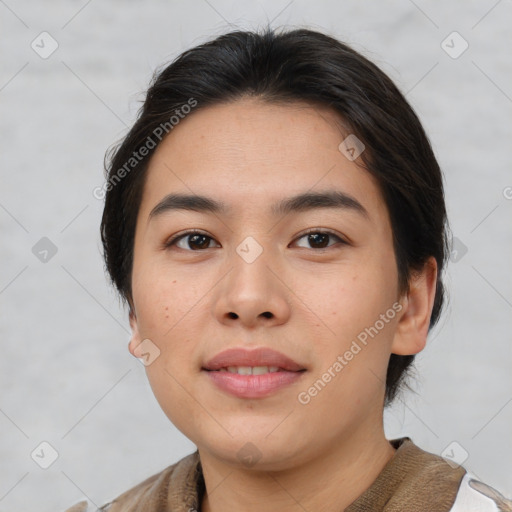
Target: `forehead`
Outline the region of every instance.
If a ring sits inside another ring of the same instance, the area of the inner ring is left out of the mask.
[[[250,97],[233,102],[200,108],[181,121],[159,145],[149,163],[140,215],[147,218],[154,205],[170,192],[177,192],[213,196],[237,210],[251,210],[260,213],[266,208],[287,196],[317,190],[340,190],[358,199],[372,216],[386,215],[387,211],[375,179],[362,165],[360,159],[352,162],[338,146],[351,133],[340,116],[327,107],[303,103],[272,104]]]

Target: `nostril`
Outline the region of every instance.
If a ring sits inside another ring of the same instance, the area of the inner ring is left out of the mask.
[[[239,318],[237,317],[239,316],[235,313],[232,312],[228,313],[228,316],[233,319]]]
[[[265,312],[261,314],[267,318],[272,318],[273,314],[270,312]]]

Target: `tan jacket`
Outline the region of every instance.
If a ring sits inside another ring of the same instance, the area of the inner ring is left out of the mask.
[[[390,441],[397,450],[394,455],[370,487],[345,510],[345,512],[493,512],[512,511],[512,501],[507,500],[492,488],[471,477],[463,467],[448,462],[444,458],[424,451],[415,445],[408,437]],[[150,477],[99,509],[100,511],[117,512],[200,512],[200,505],[204,491],[204,483],[198,451]],[[70,508],[65,512],[94,512],[85,500]]]

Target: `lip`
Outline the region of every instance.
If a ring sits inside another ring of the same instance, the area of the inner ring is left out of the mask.
[[[205,364],[202,369],[218,388],[225,392],[240,398],[262,398],[270,395],[292,384],[302,377],[306,369],[298,363],[282,353],[265,347],[255,349],[235,348],[226,350],[216,355]],[[243,375],[217,371],[230,366],[271,366],[278,367],[279,371],[258,375]]]
[[[294,372],[304,370],[305,368],[287,356],[282,353],[266,347],[262,347],[250,350],[243,348],[238,348],[228,349],[221,352],[208,361],[202,368],[206,370],[219,370],[222,368],[230,366],[276,366],[283,370]]]

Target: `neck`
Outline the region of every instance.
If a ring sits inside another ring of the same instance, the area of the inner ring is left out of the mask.
[[[229,466],[209,454],[199,450],[206,487],[206,491],[201,508],[201,512],[219,512],[227,510],[261,511],[272,512],[314,510],[320,512],[343,510],[359,497],[375,480],[384,467],[394,455],[395,450],[386,439],[381,423],[379,435],[371,435],[362,428],[347,438],[333,445],[328,446],[325,452],[299,466],[280,471],[255,471]]]

